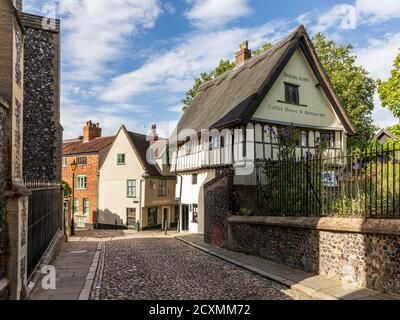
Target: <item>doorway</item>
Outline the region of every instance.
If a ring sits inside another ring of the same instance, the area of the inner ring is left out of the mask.
[[[157,225],[157,208],[149,208],[148,211],[148,227],[153,227]]]
[[[189,206],[185,205],[183,205],[182,208],[182,231],[189,231]]]
[[[163,211],[163,217],[162,224],[163,222],[162,227],[163,229],[167,226],[168,229],[168,223],[169,219],[168,217],[169,213],[169,209],[168,208],[164,208]]]

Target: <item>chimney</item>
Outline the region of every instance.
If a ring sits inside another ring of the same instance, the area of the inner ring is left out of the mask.
[[[23,0],[13,0],[13,3],[16,9],[20,12],[22,12],[23,4]]]
[[[241,44],[240,47],[240,52],[239,50],[236,54],[236,62],[237,66],[241,66],[251,58],[252,54],[251,50],[248,49],[248,42],[247,40]]]
[[[157,125],[155,124],[154,123],[151,127],[150,140],[150,144],[152,149],[153,155],[153,156],[157,158],[159,156],[159,152],[158,147],[157,145],[153,145],[159,140],[159,137],[157,133]]]
[[[101,137],[102,130],[100,127],[99,123],[95,124],[92,123],[92,121],[88,121],[83,129],[83,135],[84,133],[83,140],[84,142],[88,142],[100,137]]]

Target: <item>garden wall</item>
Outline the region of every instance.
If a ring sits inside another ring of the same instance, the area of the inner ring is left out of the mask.
[[[376,219],[289,217],[242,216],[236,215],[240,208],[235,202],[239,189],[233,187],[233,173],[228,171],[205,185],[205,242],[226,248],[230,250],[260,257],[316,274],[343,281],[344,285],[353,285],[370,288],[385,293],[400,294],[400,219]]]
[[[400,294],[400,220],[368,220],[356,219],[273,217],[247,217],[231,216],[228,220],[230,225],[226,247],[231,250],[257,256],[306,271],[342,281],[347,284],[371,288],[382,292]]]

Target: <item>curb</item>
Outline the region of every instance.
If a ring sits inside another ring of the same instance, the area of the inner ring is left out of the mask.
[[[176,239],[184,243],[208,254],[213,256],[246,270],[258,275],[264,278],[275,281],[296,292],[317,300],[342,300],[330,295],[316,290],[310,287],[302,285],[274,274],[253,266],[228,257],[224,255],[215,252],[193,243],[178,236],[174,239]]]
[[[78,301],[79,300],[89,300],[92,288],[98,268],[100,259],[100,255],[102,251],[102,243],[97,244],[97,248],[93,258],[91,266],[87,275],[85,283],[83,288],[80,293]]]
[[[103,242],[101,246],[101,252],[100,256],[98,270],[97,268],[94,286],[91,291],[90,300],[100,300],[100,293],[102,285],[104,266],[105,262],[106,246],[106,242]]]

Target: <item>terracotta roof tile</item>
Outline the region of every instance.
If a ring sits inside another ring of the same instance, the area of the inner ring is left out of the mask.
[[[109,137],[100,137],[88,142],[83,142],[83,140],[65,141],[62,146],[62,151],[63,155],[85,154],[90,153],[97,153],[106,148],[112,144],[116,136],[111,136]]]

